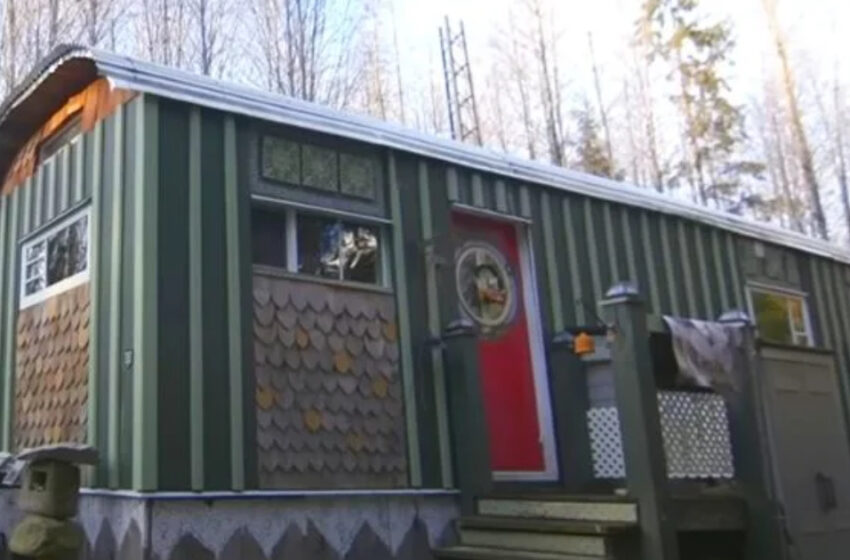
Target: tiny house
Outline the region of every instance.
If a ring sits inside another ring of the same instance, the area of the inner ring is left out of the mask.
[[[406,558],[626,558],[777,557],[791,550],[805,558],[835,558],[850,545],[850,465],[846,413],[850,395],[850,253],[832,245],[615,182],[487,151],[305,103],[90,49],[64,46],[43,62],[0,108],[0,444],[10,452],[57,442],[88,443],[99,449],[101,463],[86,472],[79,516],[88,538],[87,558]],[[735,325],[734,345],[717,359],[742,364],[730,391],[681,384],[674,334],[661,317]],[[7,533],[14,506],[6,490],[0,508],[0,533]]]

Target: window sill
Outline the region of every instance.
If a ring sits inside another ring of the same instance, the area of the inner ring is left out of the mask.
[[[393,290],[387,287],[359,282],[353,281],[342,281],[305,274],[293,273],[281,268],[266,265],[254,264],[252,268],[253,273],[282,278],[308,283],[321,284],[333,287],[385,294],[394,294]]]

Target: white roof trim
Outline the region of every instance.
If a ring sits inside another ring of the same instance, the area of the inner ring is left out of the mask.
[[[366,142],[513,178],[521,182],[531,182],[566,191],[663,213],[674,215],[764,241],[781,245],[850,264],[850,252],[839,246],[784,229],[668,197],[649,189],[523,159],[498,152],[428,135],[374,119],[333,110],[320,105],[225,82],[180,70],[168,68],[100,50],[80,48],[69,52],[44,74],[49,73],[65,60],[76,58],[89,58],[96,64],[100,73],[116,86],[268,121],[295,126]]]

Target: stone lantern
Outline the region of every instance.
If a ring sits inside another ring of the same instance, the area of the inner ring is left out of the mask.
[[[76,558],[83,542],[83,532],[72,519],[76,515],[79,495],[81,464],[95,464],[99,456],[93,447],[68,444],[58,444],[23,450],[16,458],[27,463],[17,499],[18,507],[26,515],[12,533],[9,545],[11,552],[22,557],[43,560],[62,560],[66,558]]]

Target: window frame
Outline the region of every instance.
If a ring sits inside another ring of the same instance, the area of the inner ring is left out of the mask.
[[[757,321],[753,296],[756,292],[769,295],[779,296],[789,299],[795,299],[801,302],[805,333],[794,329],[792,314],[788,308],[789,330],[793,339],[790,343],[785,343],[763,339],[766,342],[774,344],[787,344],[792,346],[812,348],[816,346],[814,333],[809,304],[809,293],[784,286],[754,282],[748,282],[746,288],[747,303],[749,313],[757,334],[761,338]],[[804,344],[798,344],[794,340],[798,335],[804,335],[808,341]]]
[[[262,208],[279,212],[285,223],[286,265],[285,269],[252,261],[252,266],[256,266],[283,271],[306,281],[315,281],[321,283],[329,283],[342,286],[384,290],[392,290],[392,274],[390,246],[391,238],[390,231],[391,221],[376,217],[297,203],[252,194],[251,209]],[[341,221],[353,224],[361,224],[375,229],[378,235],[379,246],[376,279],[374,283],[332,278],[299,271],[298,254],[298,215],[305,215]]]
[[[40,164],[51,159],[64,148],[78,142],[81,138],[83,133],[82,126],[82,109],[67,117],[64,122],[46,137],[39,142],[37,150],[37,162]]]
[[[38,304],[50,298],[88,282],[90,278],[92,243],[92,224],[91,207],[88,203],[85,207],[76,209],[58,218],[52,223],[31,237],[22,241],[18,250],[20,264],[19,309],[24,309]],[[47,272],[47,246],[41,258],[28,261],[26,257],[28,251],[33,247],[41,243],[47,244],[49,238],[69,226],[86,217],[86,243],[85,270],[67,277],[51,285],[47,285],[42,289],[32,294],[26,294],[26,287],[27,281],[33,278],[27,278],[27,269],[29,265],[41,259],[45,259],[45,276]]]

